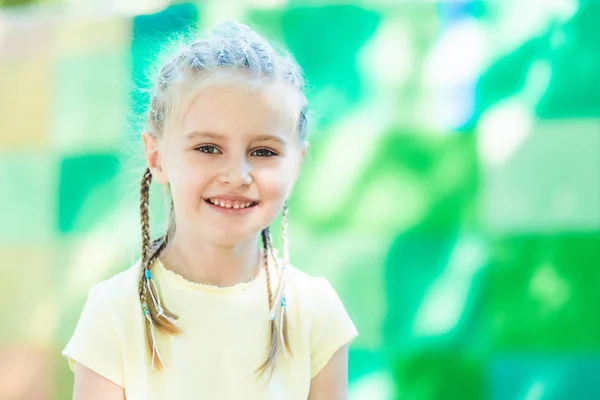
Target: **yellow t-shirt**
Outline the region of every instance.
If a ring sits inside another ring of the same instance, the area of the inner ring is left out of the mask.
[[[152,269],[163,303],[178,316],[177,325],[184,330],[183,334],[172,336],[157,331],[158,348],[166,367],[161,371],[152,369],[145,336],[144,319],[138,295],[139,262],[129,269],[93,286],[72,337],[63,352],[73,370],[77,361],[125,389],[127,400],[195,400],[199,399],[220,400],[263,400],[267,399],[306,400],[312,378],[317,375],[339,348],[353,340],[357,332],[337,294],[327,280],[310,276],[290,266],[287,271],[286,290],[290,345],[293,355],[281,356],[270,380],[267,373],[258,378],[255,371],[266,359],[270,338],[266,276],[264,269],[250,282],[227,287],[219,287],[193,283],[167,269],[158,260]],[[273,294],[278,281],[278,273],[271,267]]]

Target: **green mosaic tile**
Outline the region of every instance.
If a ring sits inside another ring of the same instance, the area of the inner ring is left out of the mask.
[[[304,179],[299,182],[291,203],[296,211],[305,217],[304,221],[311,224],[313,229],[324,230],[349,229],[375,235],[381,235],[387,238],[414,224],[424,232],[443,232],[454,229],[457,223],[470,223],[474,207],[474,198],[478,189],[477,164],[474,135],[432,136],[396,128],[384,134],[373,143],[364,144],[370,156],[360,161],[363,165],[349,174],[338,167],[339,161],[330,156],[331,152],[325,147],[338,145],[339,141],[326,139],[322,142],[314,141],[309,160],[303,168]],[[330,169],[339,170],[339,176],[344,176],[344,196],[340,197],[335,193],[327,198],[328,213],[320,213],[321,208],[315,202],[314,191],[327,190],[338,183],[334,182],[315,183],[327,178],[321,171]],[[347,147],[356,151],[355,145]]]
[[[350,106],[358,101],[363,91],[358,66],[358,56],[362,47],[374,34],[382,17],[376,12],[353,5],[326,5],[318,7],[294,7],[276,10],[252,10],[248,16],[250,20],[276,40],[281,41],[287,46],[303,69],[310,87],[315,87],[321,90],[310,93],[312,109],[327,110],[327,114],[320,116],[319,122],[324,124],[345,114]]]
[[[597,72],[600,67],[600,26],[596,23],[600,15],[600,2],[583,2],[572,18],[542,30],[537,34],[530,37],[510,51],[493,60],[488,68],[482,72],[477,82],[475,111],[473,121],[477,120],[487,109],[507,99],[518,96],[534,114],[541,118],[581,118],[598,117],[600,113],[600,76]]]
[[[87,154],[79,156],[66,157],[61,160],[60,169],[58,220],[58,230],[62,233],[83,233],[93,229],[94,223],[100,221],[111,208],[118,205],[119,187],[117,177],[119,166],[118,158],[111,154]]]
[[[376,13],[353,5],[330,5],[322,7],[302,7],[289,9],[282,16],[282,26],[285,41],[313,84],[318,87],[323,87],[331,85],[344,89],[351,100],[356,100],[360,94],[360,81],[357,68],[357,57],[361,48],[374,33],[380,20],[380,16]]]
[[[1,221],[0,226],[0,239],[5,243],[28,243],[33,241],[48,240],[54,234],[54,221],[57,204],[56,187],[58,168],[53,158],[47,154],[14,152],[4,153],[0,156],[0,191],[3,195],[0,198]]]
[[[600,117],[600,60],[600,26],[598,22],[600,18],[600,2],[581,2],[581,6],[568,24],[560,28],[558,32],[548,32],[547,37],[547,43],[553,44],[552,53],[548,58],[551,68],[551,79],[547,89],[536,108],[536,112],[540,117],[547,118]],[[558,35],[562,36],[560,40],[555,39]]]
[[[482,170],[481,178],[480,207],[482,224],[488,231],[504,235],[508,233],[520,234],[524,232],[539,233],[600,231],[600,119],[557,119],[533,121],[528,132],[521,140],[512,142],[509,155],[499,162],[489,163]],[[501,131],[492,135],[483,133],[480,140],[489,150],[482,151],[481,158],[502,156],[501,150],[493,153],[487,141],[505,144]]]
[[[398,399],[417,400],[481,400],[486,398],[486,364],[483,358],[475,354],[471,354],[463,348],[456,348],[450,349],[438,349],[432,348],[414,351],[410,354],[399,355],[394,361],[393,373],[397,384]]]
[[[128,77],[129,73],[128,54],[124,52],[103,52],[87,54],[76,54],[56,60],[53,70],[54,74],[52,92],[53,96],[52,107],[52,135],[54,148],[61,154],[71,154],[84,152],[115,151],[122,145],[122,138],[125,132],[129,90]]]
[[[600,233],[543,236],[517,236],[498,240],[493,247],[489,269],[486,274],[483,294],[485,315],[493,340],[493,347],[500,350],[561,351],[600,350],[600,322],[595,305],[600,303],[600,267]]]

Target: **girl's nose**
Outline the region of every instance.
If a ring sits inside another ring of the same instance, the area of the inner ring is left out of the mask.
[[[253,180],[251,175],[250,166],[246,160],[232,160],[232,162],[227,163],[222,174],[220,179],[222,183],[237,187],[251,184]]]

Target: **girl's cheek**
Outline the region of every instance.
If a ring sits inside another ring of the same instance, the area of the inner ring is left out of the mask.
[[[283,171],[271,171],[267,172],[264,172],[257,175],[257,180],[262,187],[264,191],[263,195],[269,195],[269,197],[276,197],[283,196],[287,190],[289,184],[289,180],[286,175]]]

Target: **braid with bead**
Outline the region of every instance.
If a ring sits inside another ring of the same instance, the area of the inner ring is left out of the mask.
[[[178,334],[182,331],[173,323],[178,317],[167,309],[161,302],[157,288],[152,282],[151,269],[155,261],[160,255],[167,245],[167,237],[161,238],[155,241],[151,244],[150,238],[149,217],[149,191],[152,178],[150,170],[146,169],[141,182],[140,197],[140,213],[142,236],[142,246],[140,275],[138,287],[138,292],[142,309],[144,313],[145,319],[146,335],[150,351],[152,364],[158,369],[162,369],[164,363],[159,354],[154,329],[157,328],[170,334]]]
[[[274,320],[270,319],[270,341],[269,350],[267,358],[261,366],[257,370],[260,376],[269,369],[271,374],[277,359],[279,343],[278,342],[277,328]],[[273,298],[270,271],[268,260],[270,250],[269,231],[269,227],[263,229],[261,233],[262,237],[264,266],[266,274],[266,280],[268,299],[269,310],[273,307]]]
[[[281,304],[276,304],[277,298],[273,299],[270,270],[268,260],[269,253],[277,266],[276,270],[281,273],[278,291],[282,288],[283,269],[279,269],[279,263],[275,254],[268,226],[261,232],[263,247],[263,255],[266,272],[267,289],[270,314],[272,314],[274,310],[278,310],[281,317],[279,327],[277,324],[277,319],[274,315],[270,315],[270,343],[268,356],[264,363],[256,370],[260,374],[264,374],[268,369],[271,375],[276,365],[280,347],[282,346],[285,354],[285,348],[290,355],[291,353],[291,347],[289,341],[289,335],[287,317],[287,313],[283,312],[285,308],[285,299]],[[283,300],[279,299],[280,303]]]

